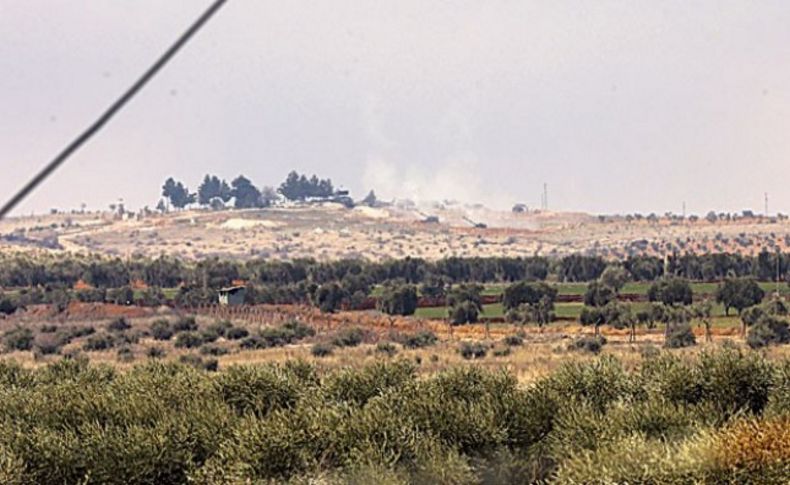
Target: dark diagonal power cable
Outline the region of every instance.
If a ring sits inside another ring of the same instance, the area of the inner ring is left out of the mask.
[[[205,24],[228,0],[216,0],[177,40],[127,91],[104,112],[97,120],[75,139],[46,166],[0,209],[0,220],[4,217],[76,151],[93,136],[143,88]]]

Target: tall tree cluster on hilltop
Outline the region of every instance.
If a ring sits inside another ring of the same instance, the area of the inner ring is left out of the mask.
[[[336,194],[330,179],[320,179],[315,175],[308,179],[304,174],[300,175],[296,171],[292,171],[280,186],[278,192],[283,195],[286,199],[293,201],[302,201],[308,198],[315,197],[330,197]]]
[[[181,182],[175,181],[172,177],[167,179],[163,188],[162,195],[169,200],[172,206],[180,209],[196,202],[201,206],[222,207],[232,199],[234,200],[234,207],[242,209],[247,208],[257,208],[268,207],[276,197],[272,188],[264,187],[262,191],[254,185],[251,180],[242,175],[239,176],[230,183],[214,175],[206,174],[196,193],[190,193],[189,189]]]
[[[252,208],[263,207],[261,199],[261,192],[250,180],[243,176],[240,176],[232,181],[232,193],[235,198],[235,208]]]
[[[211,176],[206,174],[202,183],[198,188],[198,203],[204,206],[209,205],[213,199],[220,199],[223,203],[227,203],[233,196],[231,189],[225,180],[221,180],[216,176]]]
[[[206,174],[196,193],[192,193],[187,186],[171,177],[167,179],[162,189],[162,195],[175,208],[182,209],[197,202],[200,206],[221,208],[233,198],[235,207],[240,209],[268,207],[279,198],[278,193],[290,201],[303,201],[309,198],[326,198],[334,196],[336,192],[330,179],[319,179],[315,174],[309,178],[305,175],[292,171],[276,191],[271,187],[264,187],[260,189],[247,177],[240,175],[229,183],[215,175]]]
[[[172,177],[166,180],[162,190],[162,195],[167,198],[174,207],[181,209],[195,202],[196,196],[194,193],[190,193],[187,187],[180,182],[176,182]]]

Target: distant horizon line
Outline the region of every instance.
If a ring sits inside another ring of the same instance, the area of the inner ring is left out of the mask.
[[[779,211],[766,213],[758,212],[748,208],[736,211],[716,210],[712,209],[702,212],[689,212],[685,214],[667,211],[598,212],[579,209],[543,209],[519,202],[514,202],[510,209],[492,207],[481,202],[475,202],[455,200],[416,200],[408,198],[389,198],[382,202],[388,206],[400,203],[408,203],[420,208],[437,204],[468,209],[483,209],[505,213],[512,212],[514,208],[520,205],[526,207],[529,213],[534,214],[546,213],[565,214],[580,214],[596,217],[624,218],[631,217],[646,219],[655,216],[660,219],[672,218],[681,220],[695,217],[699,219],[705,219],[711,212],[719,216],[739,218],[787,218],[789,214]],[[94,213],[103,214],[116,212],[110,207],[117,204],[109,201],[104,207],[86,205],[82,207],[67,208],[53,207],[47,211],[38,212],[34,210],[26,213],[12,213],[7,219],[31,217],[39,217],[52,215],[87,214]],[[211,212],[234,211],[241,212],[267,209],[267,207],[251,208],[238,208],[228,205],[219,210],[214,210],[207,206],[195,203],[181,211],[172,208],[169,212],[181,212],[198,211]],[[136,214],[147,208],[151,212],[160,212],[155,209],[155,204],[146,204],[136,208],[125,207],[125,213]],[[329,203],[332,201],[302,203],[309,205]],[[288,204],[268,208],[289,208]],[[124,198],[119,198],[117,203],[124,204]]]

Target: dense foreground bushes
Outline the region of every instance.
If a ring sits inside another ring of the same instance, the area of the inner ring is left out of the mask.
[[[541,480],[562,483],[785,483],[790,473],[790,362],[770,363],[757,355],[726,351],[688,360],[663,354],[646,359],[639,369],[627,373],[616,359],[602,358],[587,364],[568,364],[549,377],[528,386],[519,386],[511,374],[466,366],[420,379],[413,364],[398,360],[365,368],[325,372],[303,362],[226,369],[212,374],[185,365],[152,363],[123,372],[67,360],[35,371],[9,364],[0,365],[0,483],[261,483],[318,479],[323,483],[527,483]]]

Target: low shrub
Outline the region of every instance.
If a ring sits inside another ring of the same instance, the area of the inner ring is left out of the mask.
[[[602,443],[598,448],[581,450],[563,460],[556,475],[556,483],[598,483],[603,484],[620,483],[719,483],[715,481],[709,482],[698,477],[694,478],[687,459],[683,455],[684,451],[671,444],[650,440],[638,435],[633,435]]]
[[[127,345],[131,345],[139,343],[141,336],[139,332],[135,331],[126,331],[115,334],[116,346]]]
[[[79,349],[71,349],[62,353],[63,359],[70,360],[80,360],[85,359],[90,360],[86,357],[85,357]]]
[[[607,342],[604,336],[583,336],[568,344],[568,350],[575,351],[583,351],[595,354],[599,353]]]
[[[179,357],[179,362],[192,367],[196,369],[204,370],[212,372],[216,372],[219,368],[219,364],[217,359],[204,359],[197,355],[193,354],[186,354]]]
[[[116,355],[119,362],[127,362],[125,363],[131,362],[135,359],[134,354],[131,348],[126,346],[118,348]]]
[[[203,369],[210,372],[217,372],[219,369],[219,362],[217,359],[213,358],[214,359],[204,359],[203,364]]]
[[[146,349],[146,356],[149,358],[156,359],[165,357],[167,353],[163,347],[153,346]]]
[[[384,354],[388,356],[394,356],[398,351],[397,347],[393,343],[389,342],[380,342],[377,344],[376,351],[377,353]]]
[[[718,478],[721,483],[785,483],[790,475],[790,416],[781,416],[767,419],[746,419],[740,420],[724,428],[713,436],[711,451],[714,467],[719,474]]]
[[[182,316],[173,323],[172,328],[175,333],[182,332],[186,332],[197,331],[198,327],[195,316]]]
[[[508,346],[504,346],[506,347],[500,347],[494,348],[492,354],[496,357],[502,357],[509,356],[512,352],[510,347]]]
[[[332,355],[334,351],[334,346],[330,344],[324,343],[317,343],[312,346],[311,350],[311,354],[316,357],[326,357]]]
[[[292,332],[293,340],[301,340],[305,338],[315,336],[315,330],[310,326],[301,322],[298,320],[293,319],[288,322],[282,325],[282,328],[286,329]]]
[[[721,420],[725,420],[734,415],[744,412],[760,414],[767,405],[771,392],[774,388],[775,375],[773,366],[754,353],[745,353],[737,351],[726,350],[717,352],[703,352],[695,362],[692,373],[695,377],[700,401],[712,407]]]
[[[55,333],[53,337],[57,342],[61,346],[70,344],[74,339],[80,336],[82,329],[68,328],[62,328]],[[44,334],[47,335],[53,335],[51,334]]]
[[[632,400],[636,394],[635,379],[624,370],[620,361],[610,356],[602,356],[589,363],[573,362],[566,363],[553,373],[545,384],[551,393],[564,399],[572,397],[581,404],[589,405],[593,411],[602,412],[612,403],[621,400]],[[651,377],[657,380],[660,374],[659,367],[654,365],[655,372],[651,375],[646,374],[645,382]]]
[[[177,348],[186,348],[190,349],[200,347],[204,342],[203,337],[199,333],[191,331],[186,332],[182,332],[177,334],[174,346]]]
[[[35,339],[34,352],[39,355],[54,355],[60,353],[63,343],[58,337],[51,334],[44,334]]]
[[[438,340],[437,336],[432,331],[421,331],[414,334],[408,335],[401,337],[401,343],[405,348],[412,349],[423,348],[435,345]]]
[[[292,342],[294,338],[293,333],[288,330],[281,327],[269,327],[261,330],[258,337],[263,341],[265,347],[278,347],[286,345]]]
[[[45,354],[50,353],[57,353],[52,346],[58,347],[58,352],[60,347],[67,345],[75,339],[93,334],[96,330],[91,326],[80,326],[76,327],[61,327],[54,334],[48,333],[42,334],[43,336],[38,339],[36,346],[40,347],[39,351]],[[48,352],[45,347],[51,348],[52,352]],[[47,335],[47,338],[42,337]]]
[[[763,316],[757,323],[750,327],[746,341],[750,348],[759,348],[771,345],[785,344],[790,342],[790,330],[787,323],[781,319],[769,316]]]
[[[194,354],[185,354],[179,357],[179,362],[196,368],[201,368],[203,363],[203,359],[199,356]]]
[[[643,359],[650,359],[655,358],[661,355],[661,351],[660,348],[652,344],[648,343],[641,347],[639,351],[640,355]]]
[[[122,332],[128,330],[132,328],[131,324],[123,317],[119,317],[109,323],[107,329],[113,332]]]
[[[522,336],[520,335],[509,335],[504,338],[503,341],[504,344],[511,347],[519,346],[523,345],[524,340]]]
[[[219,356],[225,355],[229,353],[228,349],[219,345],[214,344],[210,345],[205,345],[200,348],[200,353],[204,355]]]
[[[59,326],[52,324],[45,324],[40,327],[40,332],[43,333],[54,333],[58,330]]]
[[[765,413],[771,416],[785,415],[790,416],[790,359],[786,359],[780,363],[775,370],[773,379],[774,385],[771,391],[767,408]]]
[[[17,303],[16,303],[9,298],[2,295],[0,295],[0,314],[10,315],[16,312],[18,307]]]
[[[255,336],[251,336],[241,340],[240,345],[239,343],[241,349],[248,350],[262,349],[267,348],[267,344],[261,337]]]
[[[720,342],[721,346],[723,349],[734,350],[738,350],[740,347],[738,343],[733,340],[729,338],[725,338]]]
[[[476,342],[464,342],[459,346],[458,351],[463,358],[468,360],[471,359],[478,359],[483,358],[487,355],[488,347],[482,343]]]
[[[231,407],[238,416],[252,415],[262,419],[274,411],[292,409],[296,406],[307,390],[314,390],[320,383],[314,366],[304,361],[290,361],[283,365],[243,366],[232,366],[225,370],[216,380],[222,400]]]
[[[311,327],[302,323],[297,320],[292,320],[280,326],[266,328],[261,331],[259,337],[263,340],[265,347],[276,347],[291,344],[315,335],[315,330]]]
[[[220,334],[215,329],[211,328],[207,328],[200,331],[199,333],[204,343],[210,343],[214,342],[220,338]]]
[[[667,348],[679,348],[688,347],[696,345],[696,339],[690,325],[684,324],[671,329],[665,340],[664,346]]]
[[[315,330],[308,325],[306,325],[297,320],[292,320],[277,327],[264,328],[258,335],[254,335],[247,337],[241,337],[249,334],[246,329],[234,327],[228,330],[227,335],[233,340],[242,339],[240,345],[242,349],[265,349],[271,347],[281,347],[285,345],[292,344],[304,339],[315,335]]]
[[[448,310],[448,315],[450,320],[453,325],[458,325],[472,323],[476,323],[479,318],[480,309],[477,303],[470,301],[459,301]]]
[[[340,330],[334,337],[332,340],[332,344],[337,347],[354,347],[359,345],[364,339],[365,332],[360,327],[353,327]]]
[[[174,331],[169,321],[165,319],[158,319],[151,324],[150,329],[151,336],[156,340],[161,341],[166,341],[171,339],[174,334]]]
[[[225,337],[229,340],[240,340],[248,336],[249,336],[249,331],[244,328],[238,327],[232,327],[226,330]]]
[[[4,333],[2,338],[4,347],[8,351],[28,351],[32,348],[34,340],[33,332],[28,328],[17,327]]]
[[[68,334],[73,338],[79,338],[91,335],[95,333],[95,328],[89,324],[85,326],[76,326],[68,329]]]
[[[383,396],[396,390],[401,390],[415,379],[416,366],[405,360],[397,360],[390,362],[380,362],[360,369],[339,371],[327,376],[321,386],[322,394],[328,402],[348,404],[356,408],[363,408],[375,398]]]
[[[222,321],[217,321],[207,326],[207,330],[215,333],[221,337],[227,337],[227,331],[234,327],[231,322],[227,320],[220,320]]]
[[[115,338],[111,335],[104,333],[100,333],[89,336],[84,343],[82,348],[86,351],[100,351],[107,350],[115,346]]]

